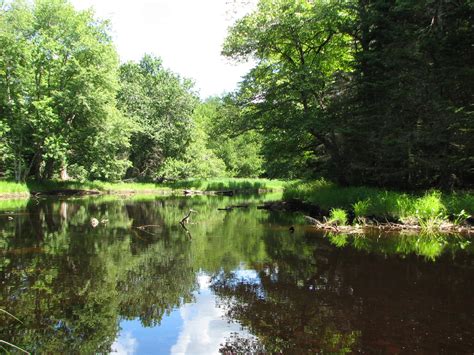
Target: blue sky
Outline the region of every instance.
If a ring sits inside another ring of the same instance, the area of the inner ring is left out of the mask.
[[[236,19],[255,7],[256,0],[95,0],[72,0],[73,5],[78,9],[94,8],[96,14],[99,18],[111,20],[113,38],[122,61],[133,60],[137,61],[146,53],[153,54],[161,57],[164,62],[164,66],[183,76],[194,80],[202,98],[212,95],[218,95],[226,91],[234,90],[241,77],[250,69],[251,63],[238,65],[220,56],[221,47],[225,37],[227,29]]]
[[[251,335],[237,323],[229,322],[225,315],[225,309],[217,306],[217,297],[210,291],[210,276],[201,273],[197,277],[200,292],[196,292],[194,302],[188,303],[173,311],[168,316],[164,316],[160,325],[152,328],[144,328],[138,319],[129,321],[122,321],[120,325],[121,329],[120,334],[112,346],[112,353],[119,355],[146,354],[218,354],[220,346],[234,333],[238,333],[243,337],[251,337]],[[249,282],[261,282],[256,272],[252,270],[236,270],[237,279],[245,278]]]

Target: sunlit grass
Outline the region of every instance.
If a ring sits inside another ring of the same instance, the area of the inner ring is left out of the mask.
[[[259,179],[233,178],[221,178],[217,179],[191,179],[169,183],[165,185],[175,189],[181,188],[188,189],[193,189],[205,191],[241,190],[254,190],[263,189],[274,190],[283,189],[287,183],[281,180]]]
[[[287,185],[284,192],[284,199],[299,199],[318,206],[327,211],[338,209],[342,209],[346,211],[353,211],[357,221],[365,217],[389,218],[408,223],[417,223],[425,230],[435,230],[450,217],[454,220],[458,216],[465,217],[474,214],[474,195],[469,193],[457,194],[444,194],[436,190],[428,191],[422,194],[412,194],[369,187],[341,187],[322,179],[316,181],[292,183]]]
[[[0,193],[19,194],[26,194],[30,191],[29,190],[27,185],[23,183],[19,183],[8,181],[0,181]]]
[[[328,222],[331,223],[341,226],[343,226],[347,224],[348,219],[346,211],[342,209],[337,208],[335,209],[331,209],[329,218]]]
[[[57,190],[68,190],[72,189],[83,190],[96,190],[104,192],[115,192],[113,191],[122,192],[146,191],[163,190],[169,190],[170,188],[161,184],[149,183],[132,183],[118,182],[88,181],[84,182],[74,181],[51,181],[37,182],[33,181],[28,183],[29,191],[39,192],[43,192]]]
[[[287,183],[279,180],[257,179],[220,178],[222,179],[192,179],[180,181],[159,184],[157,183],[139,183],[117,182],[89,181],[82,182],[76,181],[29,181],[26,183],[17,183],[6,181],[0,181],[0,194],[9,194],[20,193],[27,194],[30,192],[48,192],[58,190],[94,190],[105,193],[140,193],[180,191],[184,189],[191,189],[205,191],[222,191],[226,190],[256,192],[259,190],[280,191],[285,187]]]

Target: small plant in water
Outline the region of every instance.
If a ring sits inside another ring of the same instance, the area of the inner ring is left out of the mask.
[[[345,210],[336,208],[331,210],[328,222],[334,224],[343,226],[347,224],[347,214]]]

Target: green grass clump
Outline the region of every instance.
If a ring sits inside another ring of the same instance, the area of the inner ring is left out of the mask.
[[[446,208],[443,203],[441,197],[441,193],[438,191],[433,191],[425,193],[422,197],[414,199],[413,208],[415,209],[414,214],[420,219],[424,220],[431,219],[437,217],[446,213]]]
[[[353,204],[354,212],[356,218],[362,218],[368,215],[369,215],[370,200],[368,199],[364,200],[358,201]]]
[[[337,209],[331,209],[329,218],[328,222],[336,225],[341,226],[347,225],[348,220],[346,211],[345,210],[336,208]]]
[[[447,212],[451,214],[458,214],[463,210],[470,215],[474,215],[474,194],[466,192],[464,193],[454,193],[447,195],[443,195],[442,198],[443,202],[447,209]]]
[[[28,194],[29,190],[27,185],[23,183],[18,183],[10,181],[0,181],[0,193],[19,194],[19,193],[24,194],[22,193]]]
[[[446,212],[447,210],[442,201],[441,197],[441,193],[437,191],[426,192],[423,196],[414,199],[413,206],[414,211],[412,211],[412,214],[417,220],[422,229],[428,231],[433,231],[438,229],[441,225],[447,218]]]

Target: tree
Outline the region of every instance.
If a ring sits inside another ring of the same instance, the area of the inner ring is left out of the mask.
[[[117,77],[116,72],[118,61],[108,30],[108,24],[95,19],[91,11],[77,12],[66,0],[37,0],[32,5],[18,0],[1,8],[2,25],[0,63],[0,117],[9,129],[5,137],[12,154],[11,162],[6,171],[14,170],[16,180],[23,180],[31,174],[38,179],[49,178],[70,165],[94,178],[120,178],[128,164],[126,154],[130,125],[115,107],[115,95],[117,88]]]
[[[328,109],[333,95],[331,90],[336,82],[336,73],[343,71],[349,71],[352,58],[351,37],[339,31],[338,27],[348,15],[341,6],[344,2],[326,1],[317,1],[261,0],[258,5],[258,9],[237,22],[231,29],[224,45],[223,54],[236,59],[254,57],[258,63],[247,75],[240,89],[239,101],[245,109],[244,117],[252,127],[262,130],[271,138],[268,142],[266,151],[268,156],[281,156],[281,161],[286,163],[288,156],[301,155],[305,157],[303,164],[299,167],[302,171],[323,150],[323,155],[329,155],[341,170],[344,162],[342,155],[338,136],[341,129]],[[284,170],[284,164],[279,164],[277,170]]]
[[[156,179],[162,177],[160,170],[167,158],[179,159],[183,157],[191,138],[192,129],[192,112],[198,101],[192,89],[193,85],[190,80],[182,78],[163,67],[160,59],[146,54],[139,63],[128,62],[120,66],[120,76],[121,86],[118,96],[119,106],[135,123],[138,129],[132,136],[131,145],[131,160],[133,165],[128,173],[129,176],[144,179]]]
[[[258,63],[247,75],[237,94],[243,117],[235,126],[243,131],[251,127],[265,132],[264,150],[269,175],[276,176],[326,175],[340,183],[380,185],[403,188],[468,186],[474,179],[474,145],[471,138],[474,128],[472,121],[472,72],[470,68],[472,28],[469,24],[473,6],[469,1],[429,0],[418,2],[410,0],[399,1],[361,0],[335,1],[311,1],[261,0],[257,10],[238,21],[231,29],[223,50],[224,55],[239,59],[254,57]]]
[[[355,64],[354,83],[346,112],[352,116],[350,124],[355,133],[348,137],[352,152],[352,182],[403,187],[423,187],[436,185],[446,187],[464,185],[473,180],[474,164],[474,146],[470,137],[473,132],[471,101],[473,76],[470,63],[472,56],[471,40],[474,29],[469,25],[473,6],[469,1],[407,1],[354,1],[355,19],[352,28],[352,32],[358,44]]]
[[[235,132],[235,123],[241,120],[241,111],[232,95],[228,95],[221,98],[210,98],[196,108],[195,119],[203,128],[208,135],[208,141],[207,145],[225,164],[225,168],[228,176],[245,178],[258,177],[264,173],[263,165],[264,161],[262,154],[262,136],[257,131],[253,130],[242,132]]]

